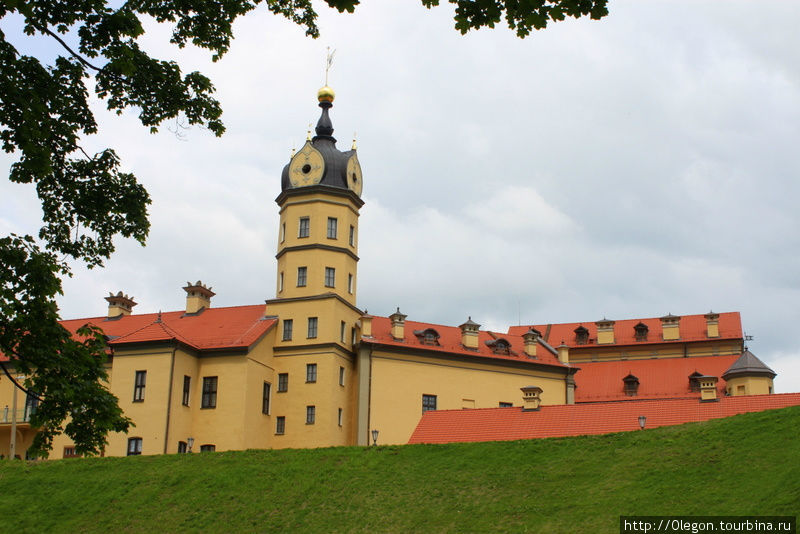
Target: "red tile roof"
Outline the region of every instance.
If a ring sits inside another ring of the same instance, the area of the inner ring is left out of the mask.
[[[538,347],[536,360],[529,358],[524,352],[524,347],[521,335],[512,336],[507,334],[484,331],[479,331],[479,346],[477,350],[466,349],[461,342],[462,331],[457,327],[410,321],[405,321],[403,340],[395,340],[391,334],[391,320],[386,317],[373,316],[372,323],[372,337],[363,337],[362,342],[387,346],[404,347],[488,358],[507,361],[516,361],[557,366],[562,368],[566,367],[558,361],[557,357],[542,347]],[[413,332],[433,328],[439,335],[438,341],[439,345],[427,345],[422,343]],[[490,346],[485,345],[487,341],[493,341],[500,338],[504,339],[510,343],[510,353],[506,355],[494,353]]]
[[[617,320],[614,325],[615,343],[610,346],[633,345],[644,345],[652,343],[682,343],[686,342],[725,339],[742,339],[741,319],[739,312],[719,313],[719,338],[707,338],[706,321],[704,315],[688,315],[680,317],[680,339],[676,341],[662,341],[662,330],[660,318]],[[541,332],[546,342],[555,347],[563,341],[571,348],[597,347],[597,327],[594,321],[579,323],[567,323],[546,325],[534,325],[514,326],[509,328],[509,334],[513,336],[520,336],[532,327]],[[581,325],[589,331],[589,344],[577,344],[574,330]],[[648,327],[647,341],[636,341],[634,327],[639,321]]]
[[[748,412],[754,412],[800,405],[800,393],[789,393],[757,396],[723,397],[716,402],[701,402],[696,398],[656,400],[632,400],[624,402],[612,402],[549,406],[543,406],[539,411],[523,411],[520,407],[455,410],[427,411],[422,417],[408,443],[433,443],[499,441],[598,434],[639,430],[638,417],[642,415],[646,417],[646,428],[652,428],[720,418]]]
[[[234,349],[243,349],[249,347],[271,328],[277,322],[275,318],[264,318],[265,305],[256,305],[206,309],[196,315],[187,315],[182,311],[167,312],[159,314],[143,314],[124,316],[118,319],[109,320],[105,317],[65,320],[60,323],[72,333],[87,323],[100,327],[110,339],[109,344],[113,347],[132,343],[159,342],[175,340],[197,350]]]
[[[638,378],[639,382],[636,398],[672,398],[698,394],[689,392],[689,376],[696,372],[702,375],[715,376],[720,379],[717,384],[718,395],[723,395],[727,383],[721,378],[725,371],[738,359],[740,355],[722,355],[717,356],[616,361],[579,362],[574,365],[581,369],[575,374],[576,389],[575,394],[575,402],[587,402],[632,399],[623,392],[623,377],[631,374]]]

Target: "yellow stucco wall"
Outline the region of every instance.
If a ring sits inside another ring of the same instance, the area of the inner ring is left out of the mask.
[[[422,395],[437,395],[437,409],[460,409],[468,406],[478,408],[497,408],[500,402],[508,402],[516,406],[522,406],[521,387],[535,385],[542,388],[542,404],[561,404],[565,403],[566,387],[563,374],[541,370],[494,366],[464,361],[451,361],[443,358],[393,354],[380,351],[372,351],[369,429],[379,429],[379,444],[396,444],[407,443],[422,414]]]
[[[733,396],[750,395],[763,395],[773,393],[773,380],[765,376],[760,377],[733,377],[726,381],[726,390],[728,394]]]

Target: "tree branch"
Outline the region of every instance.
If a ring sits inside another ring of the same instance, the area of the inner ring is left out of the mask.
[[[90,63],[84,58],[74,51],[66,44],[64,40],[60,38],[57,34],[53,32],[49,29],[45,27],[43,28],[36,25],[32,25],[41,32],[49,35],[56,40],[76,59],[81,63],[87,67],[93,69],[98,72],[102,70],[101,69]]]
[[[11,380],[13,385],[17,388],[24,392],[28,395],[36,398],[37,400],[42,401],[41,397],[29,390],[23,387],[10,373],[6,367],[5,362],[0,362],[0,366],[5,374]]]

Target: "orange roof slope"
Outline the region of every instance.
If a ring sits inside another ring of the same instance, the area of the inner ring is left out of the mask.
[[[395,340],[391,334],[391,320],[386,317],[374,316],[372,322],[372,337],[363,337],[362,342],[389,346],[404,347],[482,357],[508,361],[520,361],[564,367],[553,354],[541,347],[537,350],[537,358],[533,359],[524,354],[524,346],[521,336],[514,336],[503,333],[496,333],[485,331],[479,331],[479,346],[477,350],[466,349],[461,342],[462,331],[457,327],[410,321],[405,321],[403,340]],[[432,328],[439,334],[438,345],[427,345],[422,343],[413,332]],[[485,342],[501,338],[504,339],[510,343],[511,354],[495,354]]]
[[[633,398],[624,394],[623,379],[630,373],[640,380],[636,398],[670,398],[700,395],[689,391],[689,376],[696,372],[702,375],[713,376],[720,378],[717,384],[718,395],[724,394],[726,383],[721,377],[730,366],[738,359],[739,355],[697,357],[593,362],[581,362],[576,364],[580,369],[575,375],[576,388],[575,395],[576,402],[587,402],[629,399]]]
[[[646,429],[721,418],[748,412],[754,412],[800,405],[800,393],[753,396],[724,397],[715,402],[701,402],[696,398],[657,400],[647,400],[551,406],[543,406],[539,411],[523,411],[520,407],[504,408],[428,411],[422,417],[408,443],[436,443],[498,441],[599,434],[639,430],[638,417],[646,416]]]
[[[588,346],[597,347],[597,327],[594,321],[579,323],[567,323],[547,325],[533,325],[545,337],[545,341],[554,346],[560,345],[563,340],[570,348],[583,348]],[[651,343],[671,343],[662,339],[662,328],[660,318],[647,318],[645,319],[631,319],[615,321],[614,328],[615,344],[602,346],[633,345],[645,345]],[[687,315],[680,318],[680,340],[670,342],[687,342],[708,340],[706,329],[706,320],[704,315]],[[739,312],[719,313],[719,337],[711,339],[738,339],[742,338],[741,318]],[[589,344],[577,344],[574,330],[580,326],[585,327],[589,333]],[[648,327],[647,341],[636,341],[634,326],[640,322]],[[509,334],[515,336],[521,336],[532,326],[514,326],[509,328]]]
[[[222,308],[209,308],[196,315],[188,315],[181,311],[124,316],[118,319],[109,320],[104,317],[61,321],[62,326],[74,333],[82,326],[88,323],[101,328],[110,339],[108,345],[117,346],[133,343],[156,342],[175,340],[198,350],[208,350],[238,348],[248,348],[277,322],[275,318],[268,318],[264,316],[265,305],[253,305]]]

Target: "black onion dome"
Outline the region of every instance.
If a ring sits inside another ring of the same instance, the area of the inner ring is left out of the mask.
[[[340,188],[348,189],[346,173],[348,160],[354,154],[356,150],[341,151],[336,148],[336,139],[332,136],[334,129],[329,114],[332,103],[328,101],[321,101],[318,105],[323,109],[315,129],[316,134],[311,141],[312,146],[320,152],[324,161],[324,172],[319,184]],[[294,188],[289,178],[289,163],[282,170],[281,187],[283,191]]]

